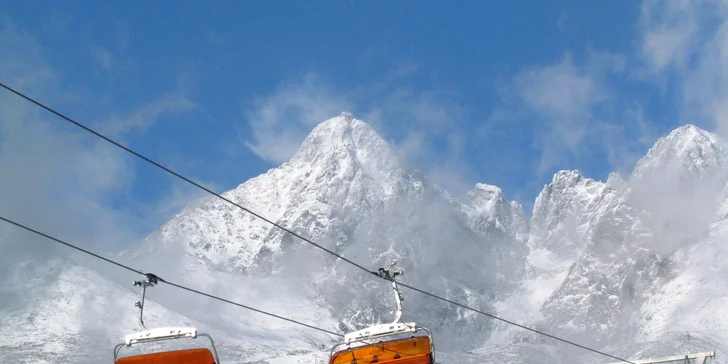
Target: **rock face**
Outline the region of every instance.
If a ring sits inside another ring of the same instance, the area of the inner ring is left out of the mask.
[[[674,355],[660,352],[659,345],[674,344],[665,332],[678,328],[704,336],[708,325],[726,326],[724,257],[728,255],[721,242],[728,231],[728,148],[719,137],[690,125],[679,128],[658,142],[638,164],[627,181],[613,173],[605,183],[588,178],[577,171],[559,171],[537,197],[530,221],[519,203],[507,200],[500,188],[480,182],[461,200],[454,198],[398,158],[391,146],[370,126],[346,113],[317,125],[291,160],[224,193],[225,197],[290,230],[372,270],[395,261],[405,270],[404,282],[476,308],[600,349],[626,355]],[[393,319],[393,300],[390,285],[232,205],[212,197],[195,201],[137,245],[119,255],[119,259],[153,267],[183,283],[244,302],[330,330],[344,332]],[[549,358],[557,362],[614,361],[567,348],[508,325],[403,288],[405,318],[432,329],[444,362],[501,362],[506,358],[527,363]],[[334,338],[244,311],[210,303],[198,297],[183,304],[179,296],[159,295],[168,301],[162,319],[177,320],[176,311],[220,334],[227,357],[242,353],[274,363],[285,357],[300,363],[323,359]],[[33,352],[23,348],[39,346],[44,334],[61,335],[59,328],[41,327],[24,319],[50,310],[58,312],[58,321],[70,328],[80,318],[67,308],[49,308],[50,296],[39,295],[33,305],[3,307],[3,326],[38,334],[0,342],[8,358],[32,358]],[[101,336],[108,344],[131,326],[106,318],[104,310],[95,310],[89,317],[107,324]],[[75,285],[57,278],[40,278],[44,292],[74,291]],[[76,362],[86,360],[71,343],[55,352],[55,357]],[[108,279],[100,289],[107,297],[130,295],[127,289]],[[80,274],[81,266],[71,265],[66,274]],[[235,343],[241,332],[250,343]],[[728,338],[724,331],[708,338]],[[78,327],[79,336],[89,332]]]
[[[560,171],[537,197],[530,226],[529,253],[526,264],[526,277],[508,301],[495,305],[504,313],[511,313],[540,329],[597,349],[608,348],[624,357],[640,355],[664,356],[673,355],[665,346],[680,347],[685,336],[673,335],[685,331],[690,332],[694,341],[691,350],[717,350],[714,344],[723,341],[727,332],[713,329],[724,325],[723,311],[715,306],[726,299],[726,290],[717,271],[725,252],[716,241],[726,237],[724,227],[728,154],[725,142],[713,134],[689,125],[677,129],[657,142],[644,158],[639,161],[628,181],[613,173],[605,184],[586,178],[576,171]],[[523,353],[523,342],[554,343],[541,336],[500,325],[488,342],[492,344],[519,343],[510,352]],[[569,360],[585,360],[610,361],[577,350]],[[691,292],[700,292],[701,299]]]

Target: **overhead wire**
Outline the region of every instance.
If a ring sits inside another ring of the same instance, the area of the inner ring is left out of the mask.
[[[256,312],[279,319],[309,328],[339,337],[344,337],[341,333],[334,332],[279,315],[245,305],[214,295],[206,293],[196,289],[190,288],[180,284],[175,283],[158,276],[155,273],[154,278],[157,282],[162,282],[173,287],[210,298],[239,307]],[[107,258],[83,248],[42,232],[4,217],[0,215],[0,220],[34,233],[53,241],[84,253],[96,258],[117,266],[134,273],[149,277],[149,273],[146,273],[142,270],[138,270],[131,267]],[[383,350],[401,354],[401,352],[386,348],[382,348]],[[367,345],[373,343],[365,340],[359,340]]]
[[[155,278],[159,281],[174,287],[230,304],[249,310],[299,325],[340,337],[344,335],[325,329],[321,328],[279,315],[239,303],[192,288],[187,287],[181,284],[172,282],[155,275]],[[56,242],[117,266],[130,271],[145,276],[149,275],[142,270],[139,270],[99,255],[70,243],[14,221],[0,215],[0,220],[34,233]]]
[[[48,106],[20,92],[0,81],[0,86],[22,98],[40,107],[74,125],[81,128],[155,166],[191,184],[216,197],[239,208],[264,221],[302,240],[307,243],[356,267],[368,273],[379,277],[376,272],[372,271],[361,265],[330,250],[251,210],[194,181],[147,157],[102,134],[83,124],[70,118]],[[634,364],[633,362],[582,345],[523,325],[519,324],[462,304],[412,286],[399,283],[403,286],[415,291],[474,312],[541,335],[596,353],[621,361]]]
[[[39,231],[16,222],[0,216],[0,220],[2,220],[8,223],[42,236],[46,238],[69,247],[110,263],[122,268],[138,274],[145,275],[143,271],[135,269],[123,264],[117,262],[94,253],[87,250],[66,242],[54,237]]]

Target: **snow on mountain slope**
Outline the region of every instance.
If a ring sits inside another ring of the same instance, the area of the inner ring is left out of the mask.
[[[541,308],[544,318],[539,325],[549,331],[573,338],[581,338],[580,342],[590,345],[602,346],[618,339],[625,339],[633,334],[629,329],[629,320],[632,310],[640,305],[642,294],[668,274],[669,263],[645,248],[652,236],[649,230],[645,228],[633,209],[624,201],[624,197],[612,195],[604,200],[602,208],[594,215],[584,240],[586,245],[582,254],[570,267],[567,276],[557,290],[553,292]]]
[[[708,225],[713,219],[719,200],[717,196],[728,181],[728,144],[716,135],[700,129],[692,125],[686,125],[672,131],[668,136],[661,138],[637,164],[629,180],[630,189],[629,193],[630,203],[640,210],[645,222],[655,235],[655,240],[660,242],[651,247],[663,254],[670,254],[686,240],[705,235]]]
[[[588,203],[574,203],[573,194],[557,196],[542,193],[534,209],[531,232],[529,263],[549,236],[557,237],[544,266],[554,269],[561,261],[567,269],[554,290],[548,289],[531,276],[524,286],[542,287],[548,297],[539,309],[540,315],[530,320],[537,328],[598,348],[621,349],[628,345],[633,352],[618,350],[625,356],[661,353],[662,356],[675,354],[664,348],[676,344],[668,332],[683,330],[698,338],[719,340],[725,336],[725,317],[726,283],[720,277],[726,251],[716,242],[726,238],[726,230],[711,221],[720,220],[720,212],[725,210],[715,201],[725,201],[720,189],[726,184],[726,143],[717,136],[689,125],[677,129],[658,141],[646,156],[639,161],[629,181],[625,182],[617,175],[611,175],[606,184],[596,183],[592,187],[591,199],[579,199]],[[592,206],[587,209],[577,211],[578,221],[560,218],[564,212],[574,211],[577,206]],[[579,181],[579,175],[561,171],[556,177],[568,175],[567,181]],[[530,334],[522,334],[531,342],[550,340]],[[549,210],[542,208],[544,200],[559,206]],[[596,356],[586,356],[576,353],[581,360],[597,360]],[[633,344],[645,342],[641,349]],[[543,227],[541,221],[551,222]]]
[[[724,188],[728,171],[725,142],[713,134],[689,125],[675,130],[660,140],[638,164],[627,183],[618,174],[611,174],[606,184],[587,179],[575,171],[560,171],[539,196],[534,207],[529,244],[530,252],[526,265],[528,273],[521,286],[506,300],[495,305],[500,315],[595,348],[606,348],[627,357],[646,354],[675,355],[665,348],[677,344],[669,332],[683,330],[704,341],[719,340],[725,336],[725,286],[720,269],[726,253],[718,241],[727,237],[720,221],[728,214],[728,204],[719,205],[728,195]],[[554,342],[546,338],[504,325],[498,325],[488,342],[492,346],[516,344],[505,352],[519,356],[529,350],[553,350]],[[577,350],[567,362],[605,359]],[[634,344],[644,341],[644,347]],[[633,351],[620,350],[626,347]]]
[[[582,176],[578,171],[561,171],[554,175],[552,182],[543,189],[536,200],[530,226],[530,235],[528,241],[528,254],[524,267],[525,272],[518,287],[509,298],[496,304],[499,313],[514,320],[531,322],[540,319],[540,308],[547,300],[562,284],[574,263],[582,254],[586,248],[590,232],[593,228],[594,216],[599,214],[605,207],[604,201],[614,198],[614,190],[605,184]],[[506,324],[498,323],[498,333],[489,339],[493,343],[504,343],[511,342],[525,333]]]
[[[405,271],[402,281],[497,315],[624,356],[676,354],[664,347],[702,348],[716,338],[725,338],[725,260],[727,251],[720,242],[728,235],[727,147],[719,137],[692,126],[681,127],[660,140],[637,165],[628,182],[613,173],[605,183],[584,177],[577,171],[559,171],[538,196],[530,222],[517,202],[506,200],[499,187],[479,183],[460,202],[398,159],[391,146],[368,125],[346,113],[317,125],[291,160],[226,192],[224,196],[370,269],[388,266],[394,259]],[[166,224],[118,258],[180,283],[331,330],[348,331],[392,319],[393,309],[391,286],[218,199],[205,197],[190,204]],[[65,329],[91,341],[88,348],[108,348],[121,331],[134,330],[134,291],[96,271],[68,263],[45,277],[18,263],[18,277],[1,291],[19,303],[0,306],[3,327],[28,333],[0,342],[2,359],[96,361],[95,350],[78,350],[81,344],[62,335]],[[156,286],[152,296],[162,302],[149,315],[165,322],[190,322],[217,332],[227,362],[311,363],[324,361],[333,337],[201,297],[184,294]],[[613,361],[554,342],[403,288],[405,319],[433,329],[441,363],[544,362],[609,362]],[[689,332],[696,341],[684,344],[674,336],[675,329]],[[24,290],[21,276],[41,276]],[[108,311],[131,314],[109,318]]]
[[[602,205],[603,201],[609,196],[610,190],[605,184],[582,176],[578,171],[560,171],[553,178],[552,183],[545,187],[536,199],[531,224],[532,234],[529,240],[528,244],[532,251],[530,261],[534,267],[539,267],[541,254],[548,255],[557,260],[563,260],[568,263],[574,260],[583,251],[585,244],[584,238],[589,227],[590,219]]]
[[[390,201],[410,192],[422,190],[422,182],[406,174],[389,146],[371,127],[344,112],[340,117],[333,118],[318,125],[310,134],[290,161],[242,184],[235,189],[224,193],[223,196],[279,224],[292,228],[312,240],[325,239],[330,224],[341,223],[351,225],[385,209]],[[208,197],[189,206],[139,246],[126,252],[127,256],[136,257],[168,247],[165,252],[181,250],[185,252],[187,260],[200,262],[213,269],[245,272],[250,269],[268,273],[274,268],[273,257],[281,253],[289,238],[280,230],[242,210],[218,199]],[[334,250],[342,250],[347,238],[344,232],[328,243]]]
[[[639,161],[634,169],[630,180],[636,183],[653,183],[655,179],[662,179],[669,177],[679,183],[690,184],[695,182],[695,177],[703,178],[725,173],[715,169],[728,166],[728,156],[725,142],[717,135],[701,129],[693,125],[687,124],[674,130],[667,136],[659,139],[643,158]]]
[[[496,186],[478,183],[473,190],[469,191],[467,203],[461,204],[461,208],[467,217],[469,226],[481,239],[490,243],[492,261],[488,262],[488,267],[498,273],[495,279],[495,300],[499,300],[502,293],[512,291],[522,278],[524,274],[524,260],[528,253],[528,248],[525,244],[528,238],[529,226],[521,205],[515,201],[507,201],[501,189]]]
[[[515,201],[507,201],[502,191],[499,187],[482,183],[478,183],[473,190],[469,191],[467,195],[468,199],[468,203],[462,205],[462,209],[468,217],[470,228],[487,239],[493,234],[497,234],[501,236],[507,235],[516,240],[525,242],[528,236],[529,226],[521,205]]]
[[[45,261],[25,260],[19,263],[10,276],[5,277],[5,283],[0,291],[4,297],[12,296],[17,297],[12,304],[4,305],[0,311],[0,362],[25,363],[55,363],[62,362],[89,363],[108,362],[112,359],[114,346],[123,341],[123,335],[139,331],[138,310],[133,303],[139,299],[138,291],[130,285],[125,287],[65,258],[54,258]],[[148,327],[167,326],[193,326],[212,335],[222,360],[229,363],[240,363],[282,355],[281,348],[291,350],[291,346],[303,352],[317,348],[285,337],[276,337],[275,333],[267,332],[265,327],[243,317],[245,330],[231,330],[215,322],[195,320],[158,304],[155,300],[165,288],[158,286],[149,289],[145,307],[145,322]],[[209,346],[207,342],[200,339],[196,341],[155,345],[161,348],[178,348],[198,345]],[[155,346],[146,346],[141,349],[131,348],[122,349],[122,355],[148,351]],[[187,310],[195,308],[193,303]],[[247,338],[241,339],[241,333]]]
[[[725,244],[725,240],[728,235],[728,223],[725,219],[725,213],[728,200],[723,191],[721,205],[718,210],[715,222],[710,226],[708,236],[702,239],[685,242],[673,255],[677,273],[670,281],[657,287],[650,297],[648,304],[644,305],[636,316],[640,328],[639,335],[645,340],[657,340],[667,332],[689,332],[706,334],[717,340],[725,342],[728,338],[728,320],[726,313],[728,298],[726,294],[728,267],[728,248]]]
[[[672,269],[668,280],[656,282],[646,295],[646,303],[632,316],[638,327],[637,336],[645,340],[659,341],[666,333],[685,331],[709,336],[717,340],[728,338],[725,304],[728,299],[726,295],[725,263],[728,253],[723,242],[728,236],[728,226],[724,219],[728,210],[728,144],[721,137],[689,125],[677,129],[657,143],[644,160],[638,163],[630,183],[633,187],[630,197],[636,201],[635,205],[645,208],[644,219],[651,221],[649,225],[655,236],[648,247],[668,258]],[[646,175],[655,176],[653,180],[654,191],[642,187]],[[657,193],[663,193],[662,199],[658,198]]]
[[[501,274],[505,263],[518,260],[524,245],[514,238],[525,231],[524,219],[517,203],[503,204],[501,195],[489,211],[485,199],[472,206],[452,200],[413,169],[403,166],[391,148],[370,126],[346,114],[316,126],[292,160],[244,183],[224,196],[269,218],[374,270],[395,260],[407,271],[404,281],[488,311],[498,285],[512,278]],[[391,289],[386,283],[366,273],[359,272],[238,209],[216,199],[206,197],[193,202],[170,221],[141,242],[118,257],[124,262],[198,289],[329,329],[346,331],[391,319],[393,304]],[[171,311],[186,312],[189,317],[224,332],[234,332],[255,343],[279,343],[282,336],[299,350],[282,352],[287,355],[313,349],[324,350],[332,344],[332,338],[301,327],[248,313],[241,313],[241,309],[199,297],[176,294],[157,287],[155,291]],[[477,346],[488,334],[488,319],[405,290],[405,319],[414,320],[439,332],[438,347]],[[82,301],[85,279],[61,281],[51,279],[42,286],[30,287],[39,302],[50,302],[43,290],[61,290]],[[115,333],[126,327],[120,321],[106,320],[107,312],[88,312],[88,321],[102,323]],[[92,285],[104,297],[132,296],[133,292],[105,281],[102,288]],[[30,311],[58,311],[64,314],[49,321],[73,322],[82,319],[67,308],[39,308]],[[470,217],[499,223],[471,230]],[[57,358],[74,358],[74,344],[56,352]],[[17,320],[7,323],[20,330],[35,331],[25,321]],[[47,335],[62,337],[62,327],[54,326]],[[108,341],[110,332],[95,335],[95,339]],[[93,273],[70,269],[67,276]],[[233,344],[227,346],[228,350],[247,350]],[[506,226],[520,226],[517,233],[510,232]],[[484,234],[502,238],[484,240]],[[120,309],[125,304],[119,303],[108,310]],[[100,342],[89,346],[96,348],[107,345]],[[37,335],[34,346],[43,340]]]
[[[527,223],[519,204],[506,201],[498,188],[483,184],[477,185],[467,202],[455,201],[414,169],[402,162],[389,144],[369,125],[345,113],[316,126],[290,161],[244,183],[224,195],[315,242],[373,270],[387,266],[395,259],[406,270],[405,281],[451,298],[460,299],[488,311],[499,291],[513,285],[521,273],[526,250]],[[299,290],[280,290],[283,296],[316,303],[320,309],[340,318],[340,329],[347,331],[391,319],[393,304],[391,290],[385,282],[340,261],[297,238],[216,200],[205,198],[195,202],[136,247],[124,253],[125,258],[140,260],[163,255],[170,266],[190,271],[192,265],[221,272],[240,272],[254,279],[268,278]],[[449,345],[475,347],[489,334],[490,320],[453,306],[406,292],[405,318],[444,332],[439,343],[445,349]],[[195,277],[187,272],[191,282],[196,283]]]
[[[409,196],[422,194],[425,182],[414,172],[404,168],[392,149],[377,132],[364,122],[353,118],[350,114],[344,113],[340,117],[331,119],[317,126],[304,141],[297,153],[277,170],[278,174],[269,176],[270,182],[278,185],[288,203],[286,209],[277,222],[339,253],[343,251],[350,245],[359,224],[380,214],[394,209],[396,204]],[[258,271],[267,272],[280,268],[282,261],[290,262],[292,252],[286,248],[303,244],[297,239],[276,229],[264,242],[253,264]],[[259,189],[252,186],[243,192],[247,195],[259,195]]]

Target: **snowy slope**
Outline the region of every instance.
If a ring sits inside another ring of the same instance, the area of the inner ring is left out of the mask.
[[[67,258],[55,258],[45,261],[23,261],[9,277],[5,277],[6,283],[1,292],[4,297],[12,295],[16,297],[14,304],[6,305],[0,309],[0,332],[2,336],[0,343],[0,362],[27,363],[54,363],[63,362],[86,363],[111,362],[114,346],[122,341],[124,335],[139,331],[138,310],[133,304],[140,297],[130,284],[126,287],[104,277],[97,272],[80,266]],[[163,326],[193,326],[212,335],[224,361],[230,363],[242,363],[254,358],[261,359],[284,355],[279,349],[291,345],[302,352],[316,350],[309,345],[284,337],[278,337],[261,325],[243,315],[244,328],[235,330],[215,322],[195,320],[159,304],[154,300],[160,297],[158,290],[166,290],[161,287],[149,288],[145,309],[145,322],[148,327]],[[208,342],[200,340],[196,342],[156,345],[163,348],[177,348],[200,345],[209,346]],[[151,347],[122,349],[122,355],[148,351]],[[189,305],[184,311],[195,313],[195,305]],[[248,338],[240,340],[241,333]]]
[[[629,180],[630,188],[629,195],[631,203],[642,211],[645,222],[655,235],[656,244],[651,247],[663,254],[670,254],[686,240],[702,237],[706,234],[708,225],[713,220],[720,201],[718,196],[728,180],[728,146],[725,141],[713,134],[691,125],[686,125],[671,132],[668,136],[661,138],[637,164]]]
[[[720,350],[726,334],[725,318],[726,282],[723,278],[726,249],[721,242],[728,232],[723,224],[726,208],[726,142],[713,134],[687,124],[660,139],[635,168],[628,182],[613,174],[606,183],[591,181],[574,172],[559,172],[537,199],[531,224],[530,253],[527,264],[530,270],[521,288],[509,300],[498,306],[503,314],[517,311],[538,312],[524,318],[533,326],[583,344],[627,357],[661,356],[681,354],[673,350]],[[508,352],[521,353],[538,345],[556,348],[554,341],[515,329],[504,329],[495,333],[490,342],[495,344],[520,343]],[[569,360],[614,361],[575,349]],[[531,305],[522,304],[523,298],[530,298]]]
[[[223,196],[313,240],[326,239],[331,224],[341,223],[351,225],[391,207],[393,201],[409,193],[416,193],[422,190],[422,181],[405,173],[388,144],[368,125],[345,113],[316,126],[290,161],[242,184],[234,190],[227,191]],[[130,257],[139,257],[155,251],[173,252],[183,251],[187,262],[195,262],[214,269],[245,272],[250,269],[269,274],[274,268],[274,257],[284,253],[288,238],[278,229],[271,229],[271,225],[221,200],[207,197],[189,206],[139,246],[124,253]],[[346,232],[342,233],[329,243],[331,248],[342,250],[347,239]]]
[[[715,221],[710,227],[707,238],[684,244],[672,255],[676,272],[670,281],[656,288],[648,298],[648,303],[635,315],[640,327],[640,336],[647,340],[656,340],[667,333],[674,332],[687,332],[708,334],[717,340],[725,342],[728,338],[728,319],[725,313],[728,301],[726,290],[728,286],[728,266],[726,262],[728,258],[728,246],[724,245],[728,234],[728,222],[724,218],[723,212],[728,204],[728,200],[724,198]]]
[[[497,187],[479,184],[464,202],[457,201],[428,181],[413,168],[401,163],[392,149],[371,127],[347,114],[318,125],[290,161],[242,184],[224,195],[290,229],[373,269],[396,261],[407,272],[404,281],[488,311],[499,290],[516,281],[509,269],[521,270],[528,224],[518,203],[506,201]],[[357,271],[238,209],[212,198],[202,198],[192,203],[138,245],[124,252],[118,259],[139,267],[149,267],[163,277],[175,277],[179,282],[328,329],[345,331],[392,319],[392,301],[390,286],[368,274]],[[284,336],[304,350],[329,348],[332,338],[293,325],[239,313],[242,309],[210,304],[205,298],[197,298],[191,306],[172,294],[167,303],[168,308],[225,331],[245,333],[246,337],[257,338],[250,326],[272,333],[262,343],[277,342]],[[405,319],[416,321],[437,331],[439,348],[476,347],[489,335],[489,321],[484,317],[405,291]],[[228,314],[238,318],[239,323],[224,319]]]
[[[528,238],[528,254],[524,264],[524,274],[519,285],[508,298],[498,303],[496,307],[502,316],[521,322],[532,322],[544,319],[541,308],[547,301],[563,284],[575,263],[585,252],[595,225],[595,217],[603,213],[608,206],[607,201],[614,199],[615,189],[604,183],[584,177],[577,171],[561,171],[554,175],[552,182],[543,189],[536,200],[530,225],[530,234]],[[505,344],[522,341],[527,335],[522,330],[503,323],[498,323],[496,332],[490,339],[490,344]]]
[[[487,310],[500,292],[514,285],[522,272],[528,226],[520,205],[506,200],[498,187],[478,184],[469,195],[469,201],[458,201],[433,185],[414,168],[401,162],[390,145],[369,125],[345,113],[322,123],[313,130],[290,161],[242,184],[225,196],[298,233],[373,270],[386,266],[394,260],[407,272],[403,279],[407,282]],[[317,303],[317,307],[340,319],[339,329],[346,331],[391,319],[393,299],[388,285],[367,273],[359,271],[288,234],[218,200],[204,198],[192,204],[138,246],[124,253],[125,258],[139,260],[163,255],[172,267],[183,267],[188,271],[194,266],[221,272],[242,273],[254,279],[266,278],[298,288],[298,292],[286,289],[284,296]],[[441,346],[476,347],[489,335],[489,320],[467,311],[405,291],[406,318],[442,332]],[[196,285],[195,275],[180,272]]]
[[[576,171],[559,171],[537,197],[530,222],[518,202],[507,200],[499,187],[480,182],[460,201],[400,160],[390,145],[369,125],[345,113],[316,126],[291,160],[239,185],[224,196],[372,270],[396,260],[406,270],[402,281],[480,309],[624,356],[676,354],[671,348],[703,348],[725,339],[725,260],[728,251],[722,243],[728,234],[728,147],[719,137],[690,125],[679,128],[655,144],[626,181],[614,173],[605,183],[591,179]],[[391,319],[393,312],[389,285],[218,199],[206,197],[191,203],[166,224],[117,258],[183,284],[334,331],[344,332]],[[133,302],[137,295],[122,279],[64,259],[51,264],[19,263],[1,271],[13,279],[1,291],[8,299],[0,307],[3,330],[23,332],[19,336],[0,335],[0,360],[16,360],[97,362],[99,350],[107,353],[123,332],[135,329]],[[154,288],[151,318],[166,322],[190,322],[215,333],[226,362],[311,363],[325,361],[332,336],[197,296],[181,293],[161,286]],[[433,328],[442,363],[554,362],[612,362],[607,358],[597,357],[404,289],[405,319]]]

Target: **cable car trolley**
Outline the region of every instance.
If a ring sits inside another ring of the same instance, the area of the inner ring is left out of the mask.
[[[395,262],[393,262],[389,269],[379,268],[377,275],[391,281],[397,309],[393,323],[375,325],[344,335],[344,341],[336,344],[331,350],[329,364],[367,364],[371,363],[388,364],[435,364],[435,351],[431,331],[424,327],[419,327],[413,322],[406,323],[401,321],[402,311],[402,297],[397,285],[396,276],[403,274],[403,270],[394,270]],[[422,331],[426,333],[419,335],[415,334]],[[346,347],[337,350],[341,345]]]
[[[164,327],[147,329],[143,321],[144,304],[147,287],[152,286],[158,283],[159,277],[147,272],[145,281],[134,281],[133,286],[142,286],[141,301],[136,301],[135,306],[140,308],[139,322],[144,331],[126,335],[124,342],[117,345],[114,349],[114,364],[170,364],[174,363],[197,364],[220,364],[214,341],[210,335],[198,332],[196,327]],[[177,350],[162,351],[123,357],[119,357],[120,350],[124,347],[146,343],[180,339],[195,339],[201,336],[206,337],[211,342],[212,350],[205,347]]]

